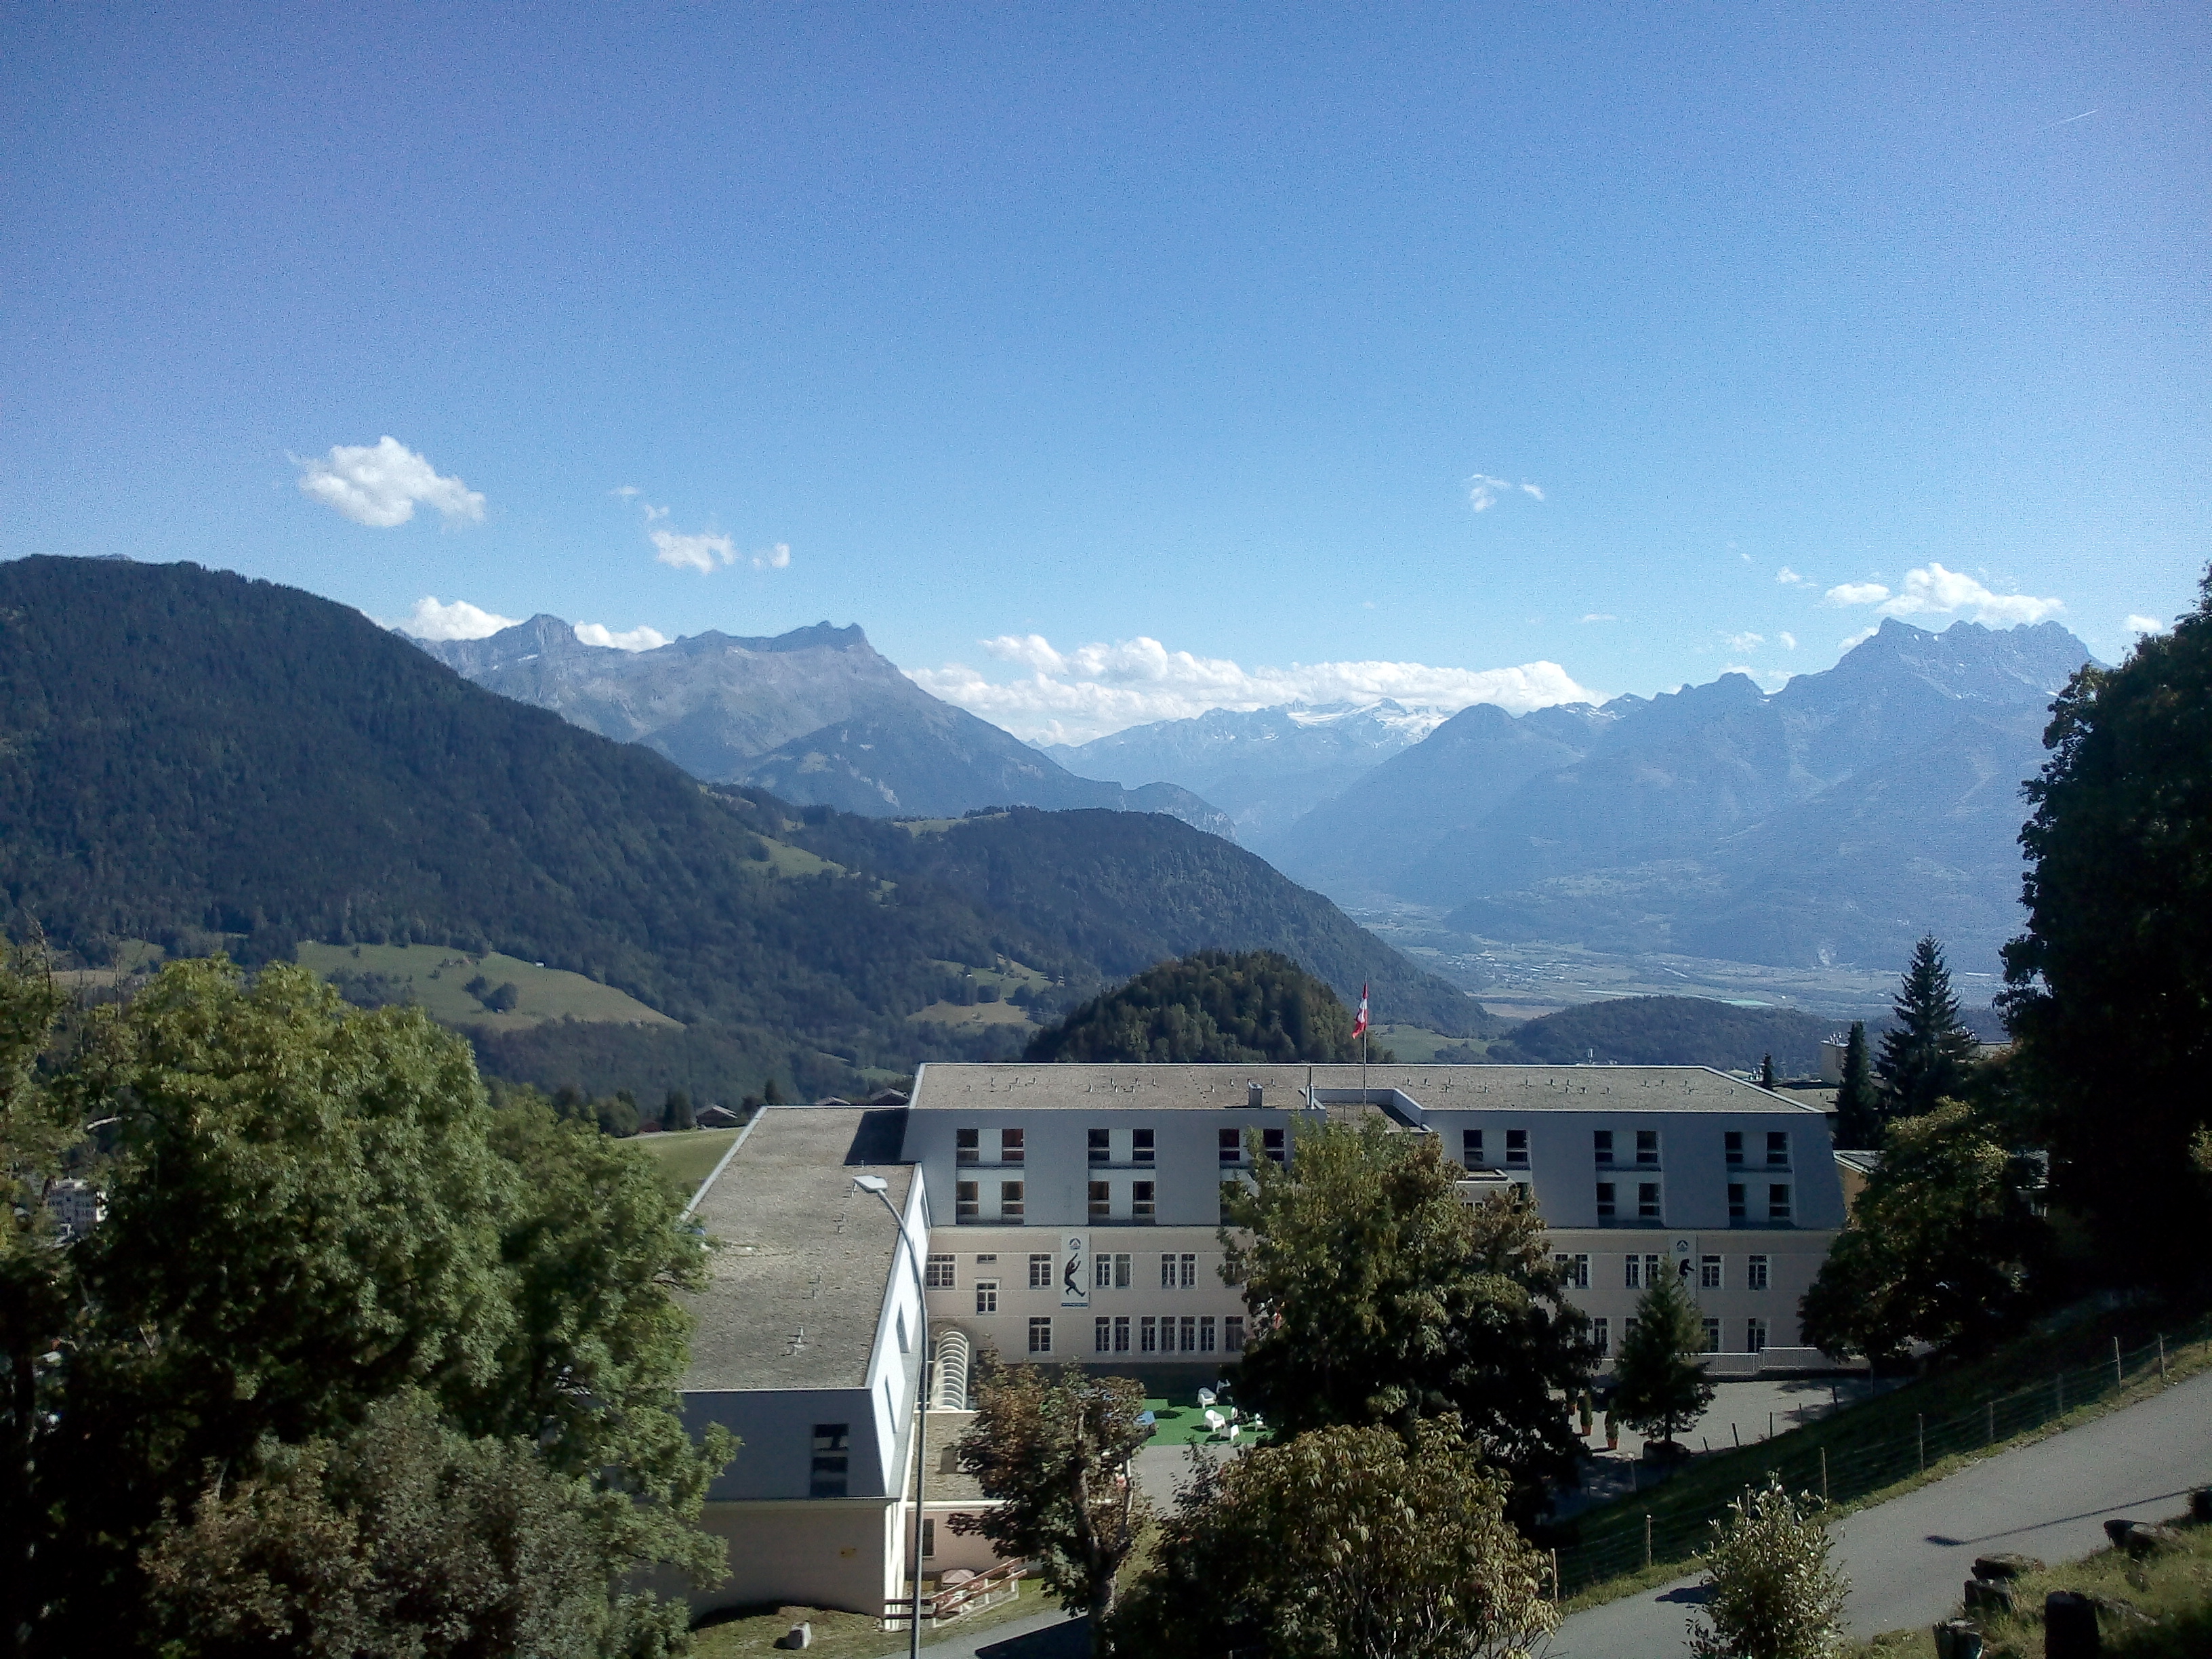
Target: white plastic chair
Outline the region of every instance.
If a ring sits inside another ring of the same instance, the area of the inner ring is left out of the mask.
[[[1217,1398],[1215,1392],[1211,1389],[1200,1388],[1197,1392],[1198,1401],[1202,1408],[1211,1408],[1215,1405]]]
[[[1237,1442],[1242,1426],[1232,1420],[1228,1425],[1227,1431],[1228,1439],[1232,1445]]]
[[[1225,1426],[1225,1420],[1219,1413],[1209,1407],[1204,1412],[1204,1417],[1211,1434],[1218,1436],[1223,1431]]]

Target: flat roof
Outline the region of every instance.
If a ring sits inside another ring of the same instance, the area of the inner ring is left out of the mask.
[[[1358,1065],[981,1064],[933,1062],[923,1067],[914,1092],[913,1109],[1154,1109],[1243,1108],[1250,1084],[1261,1085],[1264,1109],[1298,1109],[1309,1084],[1323,1094],[1358,1091],[1362,1069]],[[1643,1066],[1434,1066],[1380,1064],[1366,1067],[1365,1086],[1371,1097],[1396,1089],[1427,1110],[1456,1110],[1796,1113],[1817,1110],[1709,1067]]]
[[[775,1106],[763,1108],[728,1162],[700,1197],[693,1213],[722,1247],[709,1255],[708,1287],[678,1298],[696,1316],[689,1367],[678,1387],[688,1391],[864,1388],[891,1273],[912,1270],[898,1260],[898,1226],[878,1198],[853,1188],[855,1175],[873,1174],[888,1182],[890,1202],[903,1215],[915,1175],[912,1165],[896,1163],[906,1111],[897,1108]]]

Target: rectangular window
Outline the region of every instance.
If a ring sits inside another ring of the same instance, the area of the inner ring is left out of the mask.
[[[1600,1182],[1595,1188],[1597,1216],[1601,1221],[1613,1219],[1617,1214],[1616,1188],[1613,1182]]]
[[[934,1518],[924,1517],[922,1523],[922,1539],[921,1553],[926,1559],[935,1556],[935,1522]]]
[[[1228,1353],[1242,1353],[1245,1349],[1245,1323],[1243,1316],[1232,1315],[1224,1316],[1223,1323],[1224,1349]]]
[[[999,1258],[995,1253],[988,1254],[979,1254],[974,1258],[977,1266],[996,1266]]]
[[[1611,1165],[1613,1162],[1613,1133],[1609,1130],[1593,1131],[1594,1152],[1595,1161],[1601,1165]]]
[[[1474,1170],[1484,1167],[1484,1132],[1480,1129],[1467,1129],[1462,1132],[1462,1164],[1467,1169]]]
[[[1031,1316],[1028,1322],[1028,1352],[1032,1354],[1051,1353],[1053,1347],[1053,1320],[1048,1316]]]
[[[1100,1289],[1110,1288],[1112,1277],[1112,1258],[1109,1255],[1099,1254],[1094,1256],[1094,1288]]]
[[[1212,1353],[1215,1350],[1216,1320],[1212,1316],[1201,1316],[1200,1321],[1199,1342],[1199,1352]]]
[[[1563,1254],[1555,1255],[1554,1261],[1564,1271],[1564,1283],[1569,1288],[1589,1289],[1589,1258],[1587,1255]]]
[[[1636,1132],[1636,1162],[1639,1166],[1656,1167],[1660,1164],[1659,1135],[1656,1130],[1639,1130]]]
[[[1180,1322],[1181,1351],[1184,1352],[1195,1352],[1197,1318],[1194,1316],[1182,1316]]]
[[[1051,1289],[1054,1282],[1054,1257],[1049,1254],[1032,1253],[1028,1256],[1028,1285],[1030,1289]]]
[[[980,1163],[980,1131],[974,1128],[956,1129],[956,1162],[960,1164],[975,1164]]]
[[[1717,1290],[1723,1288],[1723,1258],[1718,1255],[1702,1255],[1699,1261],[1700,1289]]]
[[[1148,1128],[1140,1128],[1132,1131],[1132,1162],[1138,1164],[1150,1164],[1155,1162],[1155,1131]]]
[[[1133,1281],[1133,1256],[1126,1252],[1114,1255],[1112,1259],[1114,1265],[1114,1287],[1119,1289],[1131,1288]]]
[[[1717,1318],[1709,1318],[1702,1320],[1703,1339],[1703,1351],[1711,1353],[1716,1353],[1721,1351],[1721,1321]]]
[[[1090,1164],[1096,1165],[1110,1164],[1110,1131],[1103,1128],[1092,1128],[1088,1131],[1088,1156]]]
[[[1527,1167],[1529,1164],[1528,1132],[1524,1129],[1509,1129],[1505,1132],[1506,1163],[1507,1167]]]
[[[1597,1317],[1591,1322],[1591,1335],[1595,1352],[1600,1358],[1608,1357],[1610,1351],[1610,1321],[1604,1317]]]
[[[955,1257],[950,1254],[931,1254],[927,1258],[926,1270],[926,1287],[934,1289],[951,1289],[955,1283]]]
[[[1160,1258],[1160,1286],[1164,1289],[1174,1289],[1176,1285],[1176,1258],[1175,1255],[1164,1253]]]
[[[1140,1352],[1149,1353],[1156,1352],[1158,1345],[1157,1337],[1158,1321],[1155,1316],[1146,1316],[1139,1318]]]
[[[998,1311],[998,1281],[994,1279],[978,1279],[975,1285],[975,1314],[980,1315],[993,1315]]]
[[[980,1221],[980,1183],[972,1181],[956,1182],[956,1223],[973,1223]]]
[[[1746,1352],[1753,1353],[1761,1353],[1767,1346],[1768,1335],[1766,1321],[1762,1318],[1753,1317],[1747,1320],[1746,1340]]]
[[[1111,1219],[1111,1187],[1108,1182],[1092,1182],[1088,1183],[1088,1218],[1093,1221],[1106,1221]],[[1102,1258],[1101,1266],[1103,1271],[1104,1264]]]
[[[1742,1132],[1730,1131],[1724,1133],[1725,1162],[1729,1166],[1741,1166],[1744,1161],[1744,1137]]]
[[[1234,1128],[1224,1128],[1218,1132],[1218,1158],[1219,1164],[1225,1166],[1237,1165],[1243,1162],[1243,1143],[1241,1132]]]
[[[842,1423],[813,1425],[809,1497],[815,1498],[842,1498],[848,1495],[849,1448],[849,1425]]]
[[[1126,1316],[1118,1316],[1114,1317],[1114,1352],[1120,1353],[1128,1352],[1130,1346],[1130,1317]]]
[[[1643,1288],[1643,1281],[1640,1268],[1641,1258],[1635,1255],[1629,1255],[1625,1259],[1625,1288],[1634,1290]]]
[[[1741,1182],[1729,1182],[1727,1188],[1727,1192],[1729,1218],[1732,1223],[1741,1223],[1747,1219],[1746,1187]]]
[[[1787,1224],[1792,1219],[1791,1188],[1786,1183],[1771,1184],[1768,1188],[1768,1219],[1771,1222]]]
[[[1661,1186],[1656,1182],[1644,1182],[1638,1185],[1638,1214],[1639,1220],[1657,1220],[1661,1218]]]
[[[1753,1255],[1747,1257],[1747,1288],[1754,1291],[1765,1291],[1770,1289],[1769,1259],[1765,1255]]]
[[[1131,1215],[1133,1219],[1146,1220],[1153,1218],[1156,1213],[1155,1183],[1151,1182],[1136,1182],[1132,1184]]]
[[[1106,1316],[1098,1316],[1094,1317],[1094,1352],[1106,1353],[1110,1352],[1111,1334],[1111,1319]]]
[[[1639,1321],[1634,1316],[1625,1317],[1622,1322],[1624,1343],[1629,1340],[1638,1328]]]
[[[1001,1129],[1000,1135],[1000,1162],[1003,1164],[1020,1164],[1025,1161],[1025,1131],[1021,1128]]]
[[[1181,1255],[1179,1261],[1179,1287],[1188,1289],[1195,1287],[1195,1267],[1196,1257],[1194,1254],[1186,1253]]]
[[[1766,1164],[1771,1166],[1787,1166],[1790,1163],[1789,1134],[1785,1132],[1769,1132],[1766,1135]]]
[[[1262,1130],[1262,1151],[1267,1158],[1279,1165],[1285,1164],[1286,1158],[1285,1131],[1279,1127]]]
[[[1024,1218],[1024,1185],[1019,1182],[1002,1182],[1000,1186],[1000,1218],[1002,1222],[1018,1224]]]

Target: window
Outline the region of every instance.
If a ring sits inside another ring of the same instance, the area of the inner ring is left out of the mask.
[[[1554,1256],[1555,1262],[1565,1270],[1565,1284],[1570,1288],[1588,1290],[1589,1282],[1589,1257],[1583,1254],[1559,1254]]]
[[[1626,1258],[1625,1287],[1630,1289],[1650,1288],[1659,1283],[1662,1258],[1654,1253],[1640,1256],[1631,1255]]]
[[[935,1556],[935,1522],[933,1518],[925,1517],[922,1522],[922,1539],[921,1553],[926,1559]]]
[[[1262,1149],[1265,1156],[1279,1165],[1285,1164],[1286,1158],[1285,1131],[1279,1127],[1262,1130]]]
[[[1790,1163],[1789,1134],[1785,1132],[1770,1132],[1765,1135],[1766,1151],[1766,1162],[1769,1166],[1787,1166]]]
[[[1596,1354],[1602,1358],[1610,1354],[1610,1321],[1604,1317],[1592,1319],[1591,1325],[1592,1338]]]
[[[927,1257],[925,1279],[926,1287],[933,1289],[951,1289],[955,1285],[955,1257],[949,1254],[932,1254]]]
[[[1611,1165],[1613,1161],[1613,1133],[1608,1130],[1597,1130],[1593,1133],[1595,1162],[1601,1165]]]
[[[1019,1224],[1024,1218],[1024,1183],[1018,1182],[1001,1182],[1000,1188],[1000,1218],[1002,1222]]]
[[[1747,1257],[1747,1288],[1754,1291],[1765,1291],[1770,1289],[1769,1257],[1764,1255],[1753,1255]]]
[[[842,1498],[848,1495],[849,1448],[849,1424],[842,1423],[813,1425],[809,1497],[815,1498]]]
[[[1768,1186],[1768,1218],[1770,1222],[1787,1224],[1791,1220],[1791,1188],[1787,1183],[1777,1183]]]
[[[1088,1131],[1088,1155],[1090,1164],[1097,1166],[1111,1163],[1110,1131],[1102,1128],[1092,1128]]]
[[[1699,1260],[1700,1289],[1717,1290],[1723,1288],[1723,1258],[1718,1255],[1702,1255]]]
[[[1125,1353],[1129,1351],[1130,1340],[1130,1317],[1126,1316],[1118,1316],[1114,1317],[1114,1352]]]
[[[1114,1287],[1119,1289],[1128,1289],[1133,1284],[1133,1256],[1127,1253],[1120,1253],[1112,1257],[1114,1267]]]
[[[979,1254],[974,1258],[977,1266],[995,1266],[999,1259],[995,1253]]]
[[[1176,1287],[1176,1255],[1170,1253],[1164,1253],[1160,1257],[1160,1286],[1164,1289],[1172,1289]]]
[[[1711,1353],[1720,1352],[1721,1340],[1721,1322],[1717,1318],[1709,1318],[1702,1320],[1703,1339],[1703,1351]]]
[[[975,1311],[977,1315],[993,1315],[998,1311],[998,1281],[994,1279],[978,1279],[975,1285]]]
[[[1044,1354],[1053,1351],[1053,1320],[1048,1316],[1031,1316],[1028,1322],[1028,1352],[1032,1354]]]
[[[1729,1182],[1727,1188],[1729,1220],[1733,1223],[1743,1223],[1747,1218],[1746,1187],[1741,1182]]]
[[[1132,1131],[1132,1162],[1138,1164],[1150,1164],[1155,1162],[1155,1131],[1148,1128],[1140,1128]]]
[[[1028,1257],[1028,1285],[1030,1289],[1051,1289],[1054,1282],[1054,1257],[1049,1254],[1032,1253]]]
[[[975,1128],[961,1128],[956,1130],[956,1161],[959,1165],[975,1164],[980,1163],[980,1131]]]
[[[1158,1322],[1155,1316],[1146,1316],[1139,1318],[1140,1352],[1149,1353],[1156,1352],[1158,1345],[1157,1332]]]
[[[1243,1162],[1243,1143],[1240,1131],[1234,1128],[1224,1128],[1218,1132],[1218,1164],[1224,1166],[1237,1165]]]
[[[1243,1316],[1225,1316],[1223,1321],[1224,1349],[1228,1353],[1240,1353],[1244,1351],[1245,1340],[1244,1319]]]
[[[1195,1288],[1195,1267],[1196,1257],[1194,1254],[1184,1253],[1179,1257],[1179,1288]]]
[[[1638,1327],[1639,1322],[1636,1317],[1631,1316],[1623,1319],[1623,1340],[1625,1343],[1633,1336]]]
[[[1643,1282],[1640,1269],[1641,1257],[1631,1254],[1625,1258],[1625,1288],[1633,1290],[1642,1288]]]
[[[1153,1218],[1156,1213],[1155,1183],[1151,1182],[1137,1182],[1132,1183],[1132,1196],[1131,1212],[1133,1219],[1147,1220]]]
[[[1644,1182],[1638,1185],[1638,1214],[1639,1220],[1657,1220],[1661,1218],[1661,1186],[1656,1182]]]
[[[1200,1320],[1199,1334],[1199,1351],[1202,1352],[1212,1352],[1215,1351],[1216,1322],[1214,1316],[1201,1316]]]
[[[1006,1128],[1000,1132],[1000,1162],[1004,1164],[1020,1164],[1025,1161],[1025,1131],[1021,1128]]]
[[[956,1182],[956,1222],[973,1224],[980,1220],[980,1183],[972,1181]]]
[[[1197,1317],[1194,1316],[1182,1316],[1180,1322],[1181,1351],[1184,1352],[1195,1352]]]
[[[1601,1222],[1615,1218],[1617,1214],[1616,1186],[1610,1182],[1601,1182],[1595,1187],[1597,1216]]]
[[[1636,1162],[1640,1166],[1652,1167],[1660,1164],[1659,1133],[1655,1130],[1638,1130],[1636,1133]]]
[[[1724,1134],[1725,1163],[1729,1166],[1741,1166],[1744,1161],[1744,1137],[1742,1132],[1730,1131]]]
[[[1111,1319],[1105,1316],[1098,1316],[1094,1318],[1094,1352],[1106,1353],[1110,1352],[1111,1333]]]
[[[1505,1132],[1506,1164],[1510,1167],[1527,1167],[1529,1162],[1528,1133],[1525,1129],[1510,1129]]]
[[[1094,1257],[1094,1288],[1100,1289],[1110,1288],[1112,1280],[1112,1256],[1105,1254],[1096,1254]]]
[[[1473,1170],[1484,1167],[1484,1147],[1483,1131],[1480,1129],[1468,1129],[1462,1132],[1462,1163],[1464,1167]]]
[[[1746,1351],[1753,1354],[1762,1352],[1767,1346],[1768,1338],[1767,1323],[1763,1318],[1753,1317],[1746,1321]]]
[[[1088,1182],[1088,1218],[1093,1221],[1103,1221],[1111,1219],[1111,1188],[1109,1182],[1101,1181]],[[1105,1265],[1102,1258],[1100,1266],[1103,1273]]]

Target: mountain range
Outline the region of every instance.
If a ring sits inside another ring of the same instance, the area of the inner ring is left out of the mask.
[[[1010,805],[1163,812],[1212,833],[1234,837],[1228,818],[1184,787],[1148,780],[1137,789],[1077,775],[1004,731],[923,691],[870,645],[861,629],[823,623],[773,637],[734,637],[713,630],[637,653],[582,642],[569,623],[544,613],[483,639],[413,641],[463,676],[502,696],[552,711],[590,732],[653,749],[703,781],[757,784],[797,805],[824,805],[875,817],[939,817]]]

